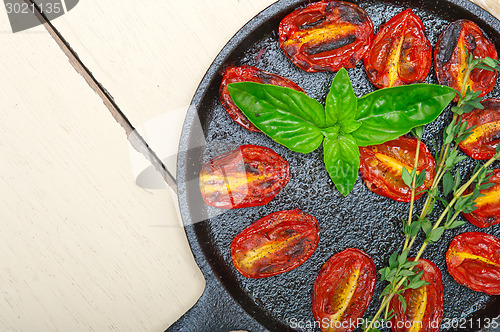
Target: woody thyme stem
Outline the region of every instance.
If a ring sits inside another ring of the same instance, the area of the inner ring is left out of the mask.
[[[417,171],[416,170],[412,180],[411,196],[409,213],[408,220],[408,225],[410,225],[412,221],[413,215],[414,204],[415,200],[416,184]],[[417,146],[415,156],[414,168],[418,170],[418,163],[419,155],[420,151],[421,139],[422,138],[418,137],[417,142]],[[405,243],[404,248],[406,248],[408,244],[410,238],[409,235],[406,235]]]

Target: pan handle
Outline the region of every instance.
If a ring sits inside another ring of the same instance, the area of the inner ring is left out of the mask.
[[[188,332],[217,331],[267,331],[256,321],[245,312],[242,308],[227,292],[217,278],[212,275],[206,277],[206,287],[201,297],[194,306],[168,328],[165,332],[171,332],[184,331]]]

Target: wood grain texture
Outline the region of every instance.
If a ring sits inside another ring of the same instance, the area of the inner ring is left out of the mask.
[[[7,331],[122,331],[161,330],[191,306],[202,291],[203,280],[192,259],[182,228],[178,226],[171,197],[167,191],[147,191],[136,186],[130,168],[129,149],[124,132],[107,111],[98,97],[70,65],[62,52],[43,28],[12,35],[3,20],[1,28],[2,34],[0,96],[1,100],[0,149],[2,156],[0,184],[1,191],[0,208],[0,249],[2,260],[0,268],[0,331]],[[178,315],[170,307],[177,307]]]
[[[203,290],[204,281],[193,259],[174,207],[175,199],[168,190],[149,190],[138,187],[135,182],[134,164],[147,165],[141,156],[131,154],[125,133],[112,117],[100,99],[73,68],[59,48],[41,26],[16,34],[10,33],[6,13],[0,10],[1,65],[0,97],[2,101],[0,129],[0,189],[0,254],[0,331],[160,331],[167,327],[193,305]],[[92,73],[106,88],[129,119],[162,158],[175,154],[183,115],[200,80],[218,52],[241,26],[274,1],[270,0],[241,1],[237,0],[194,1],[153,0],[142,2],[123,0],[118,4],[106,1],[84,0],[74,9],[53,22]],[[498,0],[473,0],[500,17]],[[160,122],[166,126],[163,134],[150,124]]]
[[[148,145],[138,131],[133,126],[109,93],[93,75],[85,64],[81,60],[78,55],[71,47],[64,37],[53,25],[40,7],[32,0],[23,0],[32,9],[33,13],[36,18],[42,25],[67,57],[69,62],[72,66],[83,78],[91,89],[97,94],[109,111],[115,120],[123,129],[131,146],[138,152],[144,156],[148,162],[152,164],[156,170],[162,177],[162,178],[177,195],[177,184],[175,179],[156,154]]]

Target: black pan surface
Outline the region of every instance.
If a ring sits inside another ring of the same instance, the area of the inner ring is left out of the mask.
[[[207,289],[198,303],[169,330],[208,331],[243,329],[253,331],[269,330],[280,331],[292,330],[317,331],[311,324],[314,320],[311,309],[313,283],[322,265],[333,255],[349,247],[360,248],[372,257],[378,270],[384,267],[391,253],[401,249],[403,237],[400,220],[407,215],[409,206],[371,193],[359,177],[351,194],[345,199],[336,191],[323,165],[321,148],[309,154],[295,153],[276,143],[263,134],[248,131],[231,120],[219,101],[218,92],[224,70],[229,65],[251,65],[288,78],[299,84],[309,95],[324,103],[334,73],[307,73],[299,69],[288,60],[278,46],[278,26],[281,19],[297,7],[305,5],[311,1],[286,0],[275,3],[254,18],[235,35],[215,59],[196,92],[185,122],[179,151],[178,174],[179,201],[187,235],[195,258],[207,280]],[[291,166],[291,179],[287,186],[266,206],[223,211],[207,207],[202,201],[198,186],[198,175],[203,162],[244,144],[254,144],[269,147],[285,158]],[[317,249],[310,259],[294,270],[274,277],[259,279],[248,279],[239,274],[232,265],[230,254],[230,244],[234,236],[255,221],[273,212],[297,208],[315,216],[321,226],[321,238]],[[423,257],[432,261],[441,269],[443,276],[445,311],[443,325],[462,331],[475,331],[481,325],[484,331],[500,331],[500,316],[496,321],[488,320],[500,315],[500,299],[472,291],[456,283],[446,270],[445,252],[454,236],[469,231],[482,231],[500,237],[500,225],[481,230],[470,224],[458,229],[447,231],[439,242],[428,249]],[[471,19],[479,25],[500,51],[500,22],[479,7],[465,0],[353,0],[370,15],[377,33],[379,26],[394,15],[407,8],[412,8],[424,23],[429,40],[433,46],[448,23],[458,19]],[[348,71],[358,97],[374,90],[360,61],[357,67]],[[442,137],[442,129],[452,118],[448,109],[433,123],[425,127],[424,141],[433,153],[431,138]],[[379,305],[378,297],[384,285],[378,281],[373,299],[365,315],[372,316]],[[459,164],[464,174],[471,174],[476,162],[469,159]],[[500,83],[495,88],[487,97],[500,99]],[[438,83],[432,70],[425,83]],[[417,202],[417,208],[423,203],[422,199]]]

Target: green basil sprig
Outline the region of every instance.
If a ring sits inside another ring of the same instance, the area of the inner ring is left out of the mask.
[[[356,97],[346,69],[341,69],[335,76],[326,99],[325,108],[327,129],[322,131],[325,137],[323,144],[324,162],[329,175],[339,192],[346,196],[353,188],[357,178],[360,164],[360,155],[358,145],[352,134],[360,128],[362,123],[355,119],[357,111],[358,100]]]
[[[358,146],[376,145],[396,138],[407,133],[412,129],[434,121],[456,95],[456,90],[445,86],[426,84],[417,84],[377,90],[358,99],[355,95],[346,70],[342,68],[335,76],[323,107],[319,102],[303,93],[292,89],[278,86],[251,82],[241,82],[229,84],[228,89],[234,102],[251,122],[259,129],[277,142],[296,152],[307,153],[314,151],[323,143],[325,165],[330,177],[341,194],[348,195],[352,189],[356,180],[360,163]]]

